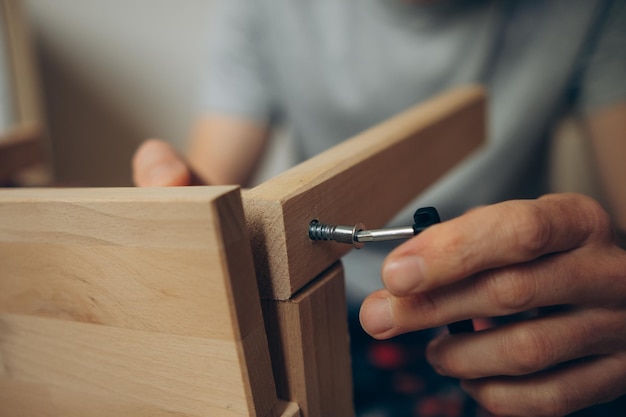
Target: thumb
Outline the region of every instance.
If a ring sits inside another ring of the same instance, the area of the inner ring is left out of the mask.
[[[133,179],[136,186],[145,187],[172,186],[180,186],[193,185],[194,176],[190,169],[185,162],[167,142],[161,140],[151,139],[141,144],[135,153],[132,161]]]

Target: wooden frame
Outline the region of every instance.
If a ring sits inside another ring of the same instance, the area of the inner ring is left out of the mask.
[[[287,299],[350,250],[350,246],[334,243],[310,242],[306,228],[314,218],[327,223],[348,225],[362,222],[371,228],[381,227],[424,189],[479,146],[485,138],[485,96],[482,87],[472,86],[451,91],[419,105],[267,181],[244,194],[246,215],[253,242],[253,250],[257,272],[261,281],[261,297],[282,300]]]
[[[309,241],[307,229],[311,219],[349,224],[362,220],[372,227],[380,226],[422,189],[480,145],[485,135],[484,111],[485,99],[482,89],[470,86],[442,95],[356,137],[251,190],[242,195],[237,187],[197,187],[154,189],[29,189],[0,191],[0,404],[0,416],[194,416],[321,417],[353,414],[343,270],[338,259],[350,249],[348,245]]]
[[[244,207],[251,236],[253,253],[264,313],[278,391],[281,398],[298,403],[304,416],[323,417],[330,415],[350,415],[352,408],[352,392],[347,345],[332,341],[344,340],[348,329],[340,325],[347,317],[344,286],[336,283],[344,278],[336,263],[352,246],[333,242],[312,242],[308,236],[308,224],[314,219],[335,224],[355,224],[362,221],[370,227],[380,227],[441,175],[481,145],[486,137],[485,91],[476,85],[450,91],[417,106],[339,145],[244,193]],[[310,352],[314,340],[315,351]]]
[[[17,0],[0,0],[0,14],[3,32],[0,38],[5,41],[2,46],[6,65],[5,70],[8,77],[5,82],[12,105],[9,124],[0,131],[0,185],[15,182],[20,183],[16,176],[20,174],[25,182],[47,183],[50,179],[49,154],[49,145],[45,139],[45,132],[41,108],[40,87],[36,70],[33,43],[21,2]],[[35,167],[30,181],[21,171]]]
[[[0,415],[10,415],[25,408],[33,416],[43,412],[59,416],[103,415],[204,416],[210,415],[274,417],[284,415],[286,405],[277,399],[239,190],[236,186],[162,189],[23,189],[0,192],[0,353]],[[39,397],[31,402],[24,392]]]

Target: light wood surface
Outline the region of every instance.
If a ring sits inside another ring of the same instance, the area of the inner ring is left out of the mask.
[[[337,264],[288,301],[263,300],[263,307],[266,320],[266,325],[279,397],[299,403],[303,417],[354,416],[347,315],[342,266]]]
[[[0,191],[0,379],[7,406],[0,407],[2,416],[14,416],[25,403],[55,416],[91,415],[274,416],[277,400],[239,189],[235,187],[196,187],[160,189],[29,189]],[[27,398],[39,398],[29,404]]]
[[[423,190],[479,146],[485,138],[485,95],[480,87],[469,86],[448,92],[403,113],[283,173],[244,193],[244,204],[253,244],[253,252],[262,297],[283,300],[287,299],[349,250],[349,245],[324,242],[310,242],[307,232],[308,225],[314,218],[326,223],[352,225],[363,221],[369,228],[381,227]]]

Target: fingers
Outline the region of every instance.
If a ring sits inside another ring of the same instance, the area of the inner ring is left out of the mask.
[[[595,309],[591,310],[575,310],[495,328],[480,332],[455,336],[448,335],[437,338],[430,343],[427,350],[427,358],[436,371],[444,375],[465,379],[472,379],[503,375],[513,376],[531,374],[562,363],[592,355],[602,355],[622,350],[626,347],[626,313],[619,311]]]
[[[510,201],[473,210],[458,218],[432,227],[399,247],[389,255],[383,267],[383,283],[391,293],[401,296],[424,291],[458,281],[481,271],[533,260],[543,255],[571,250],[594,240],[608,240],[610,236],[610,223],[607,215],[595,201],[583,196],[571,194],[546,196],[536,200]]]
[[[150,140],[143,143],[134,155],[132,163],[133,167],[133,178],[135,185],[144,187],[157,186],[179,186],[194,185],[195,179],[193,174],[190,169],[183,160],[170,145],[163,141],[157,140]]]
[[[377,338],[388,338],[405,332],[440,326],[469,318],[505,316],[539,307],[565,304],[574,305],[616,307],[621,305],[626,296],[626,281],[625,277],[626,261],[623,252],[617,250],[582,248],[575,251],[546,256],[532,262],[486,271],[454,284],[424,292],[398,298],[385,290],[374,293],[364,301],[361,310],[361,324],[368,333]]]
[[[626,391],[626,353],[593,358],[569,364],[550,371],[523,377],[502,377],[462,381],[462,387],[484,407],[495,415],[516,416],[562,416],[592,405],[613,400]]]

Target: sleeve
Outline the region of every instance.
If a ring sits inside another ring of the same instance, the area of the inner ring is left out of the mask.
[[[605,2],[604,6],[600,13],[595,33],[592,35],[587,52],[582,62],[577,106],[584,112],[592,111],[597,108],[626,100],[626,0],[610,0]]]
[[[262,16],[258,11],[258,0],[220,0],[215,3],[209,29],[208,58],[208,67],[205,73],[205,82],[200,97],[201,101],[200,105],[203,112],[226,113],[268,123],[275,111],[267,74],[269,70],[263,49],[265,43]]]

